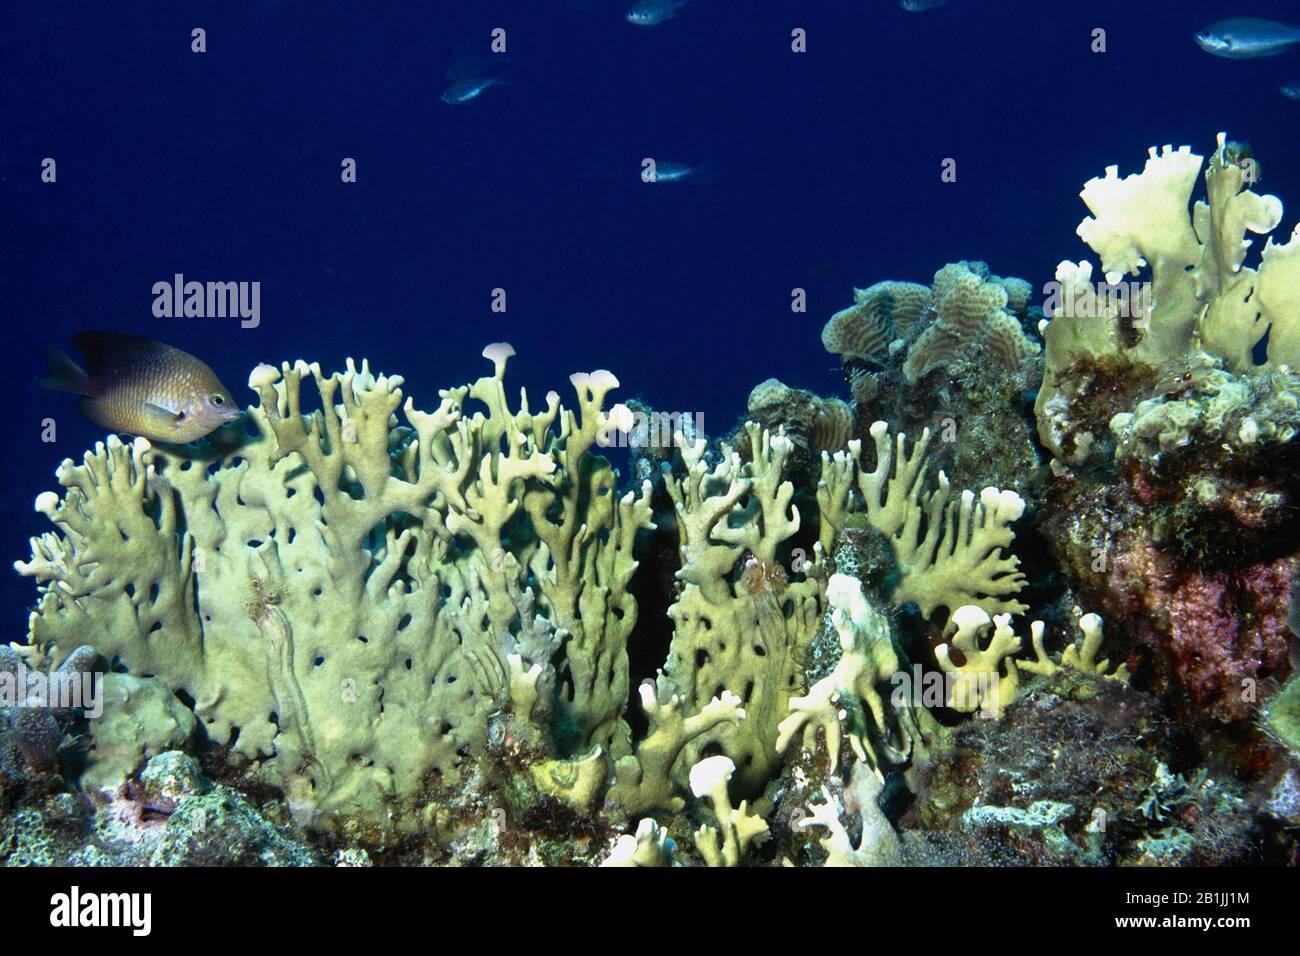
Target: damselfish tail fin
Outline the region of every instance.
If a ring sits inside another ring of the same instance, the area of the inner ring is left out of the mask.
[[[46,359],[49,366],[50,374],[38,380],[38,385],[48,389],[85,395],[89,390],[89,382],[87,373],[59,348],[51,345],[46,347],[45,352]]]

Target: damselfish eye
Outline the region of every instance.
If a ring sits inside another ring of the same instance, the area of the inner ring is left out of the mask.
[[[220,394],[213,394],[210,398],[211,403],[216,407],[220,407],[224,405],[225,401],[224,397]]]

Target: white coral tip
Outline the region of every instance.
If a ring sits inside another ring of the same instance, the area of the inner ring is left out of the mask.
[[[832,574],[827,586],[826,595],[828,603],[835,608],[846,608],[850,607],[854,599],[861,591],[861,584],[856,578],[840,573]]]
[[[40,513],[49,514],[56,508],[59,502],[59,495],[52,491],[46,491],[39,494],[35,500],[35,510]]]
[[[514,349],[509,343],[503,342],[499,342],[490,344],[483,349],[482,356],[500,366],[504,364],[508,358],[513,357],[516,353]]]
[[[689,782],[692,793],[699,799],[726,787],[735,771],[735,763],[726,755],[717,755],[705,758],[694,765],[689,772]]]
[[[1025,501],[1015,491],[1008,489],[997,493],[997,506],[999,514],[1004,516],[1010,521],[1018,520],[1023,513],[1026,506]]]
[[[619,387],[619,381],[613,373],[604,369],[600,369],[592,372],[588,378],[589,383],[593,390],[603,391]]]
[[[250,388],[257,389],[278,381],[280,377],[280,370],[270,364],[262,363],[255,367],[249,375],[248,384]]]
[[[643,710],[649,712],[654,709],[657,703],[657,690],[654,681],[648,679],[639,684],[638,691]]]
[[[959,632],[983,627],[991,622],[989,614],[983,609],[976,605],[964,605],[951,614],[951,621]]]
[[[620,432],[630,432],[635,425],[635,418],[633,413],[627,405],[620,403],[612,407],[608,414],[609,425]]]

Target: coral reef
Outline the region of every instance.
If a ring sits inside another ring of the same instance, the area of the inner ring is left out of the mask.
[[[1036,404],[1042,441],[1057,457],[1044,501],[1044,527],[1079,596],[1114,622],[1147,685],[1193,722],[1237,723],[1249,720],[1262,683],[1289,670],[1286,619],[1296,564],[1297,434],[1300,382],[1291,368],[1296,311],[1279,305],[1300,292],[1300,274],[1293,266],[1300,243],[1266,244],[1258,269],[1246,267],[1247,232],[1268,233],[1281,221],[1281,202],[1250,191],[1235,145],[1222,136],[1205,172],[1206,199],[1186,213],[1203,159],[1186,148],[1153,150],[1143,172],[1121,179],[1113,166],[1083,189],[1091,213],[1078,232],[1101,256],[1108,284],[1095,286],[1090,263],[1061,263],[1058,296],[1046,306],[1044,379]],[[1143,294],[1115,294],[1124,275],[1144,277],[1151,276]]]
[[[961,713],[978,712],[981,717],[997,718],[1019,695],[1023,672],[1049,677],[1067,668],[1127,683],[1130,675],[1124,663],[1108,674],[1109,661],[1095,659],[1102,641],[1102,621],[1096,614],[1081,615],[1078,624],[1083,636],[1080,643],[1067,645],[1056,662],[1051,659],[1044,647],[1044,622],[1035,620],[1031,625],[1031,637],[1035,658],[1031,661],[1016,658],[1024,645],[1011,626],[1011,614],[1003,614],[991,619],[983,609],[975,606],[963,606],[953,614],[948,626],[954,633],[935,652],[939,668],[950,677],[945,705]],[[982,636],[991,623],[994,629],[985,644]],[[954,660],[954,649],[960,657]]]
[[[1206,197],[1187,212],[1203,160],[1188,147],[1152,149],[1143,171],[1120,179],[1116,165],[1086,184],[1081,195],[1093,215],[1083,220],[1077,232],[1100,256],[1106,284],[1099,289],[1091,282],[1092,264],[1063,262],[1057,272],[1058,292],[1046,305],[1044,382],[1036,401],[1042,441],[1059,458],[1073,460],[1081,456],[1077,434],[1071,447],[1064,443],[1059,421],[1073,419],[1069,408],[1090,390],[1092,365],[1111,357],[1166,371],[1179,372],[1190,354],[1201,349],[1218,360],[1227,375],[1219,375],[1220,389],[1235,376],[1253,376],[1300,366],[1300,335],[1296,306],[1300,277],[1300,233],[1281,246],[1268,239],[1256,269],[1243,265],[1250,242],[1246,233],[1269,234],[1282,220],[1282,203],[1275,197],[1253,193],[1237,148],[1223,133],[1205,171]],[[1149,268],[1149,288],[1141,295],[1115,294],[1125,276],[1146,276]]]
[[[937,462],[959,486],[1009,488],[1028,496],[1040,463],[1026,397],[1041,378],[1040,351],[1034,328],[1039,310],[1029,304],[1033,288],[1023,280],[992,275],[984,262],[964,261],[947,265],[934,274],[932,287],[907,282],[885,281],[854,293],[856,305],[833,315],[823,330],[823,346],[840,357],[855,403],[856,437],[865,440],[871,423],[884,419],[897,429],[917,435],[927,428],[942,439],[934,451]]]
[[[930,307],[935,316],[909,345],[902,371],[908,382],[914,384],[934,370],[976,360],[980,356],[1009,368],[1015,368],[1025,359],[1038,354],[1040,347],[1024,333],[1019,320],[1010,311],[1010,292],[1014,292],[1017,304],[1024,310],[1029,299],[1029,286],[1021,280],[1005,280],[989,275],[984,264],[961,262],[946,266],[934,275]]]
[[[606,372],[573,376],[579,415],[564,409],[553,393],[540,411],[509,411],[502,382],[509,346],[486,349],[495,371],[469,386],[447,391],[432,414],[405,403],[406,426],[393,417],[403,402],[400,377],[373,376],[364,365],[330,377],[302,363],[256,369],[250,381],[262,402],[249,413],[256,436],[212,468],[138,441],[127,447],[112,437],[77,465],[66,461],[58,473],[66,496],[43,495],[38,505],[64,532],[33,540],[34,560],[19,569],[47,583],[31,624],[31,643],[54,661],[93,621],[98,651],[132,673],[154,676],[191,699],[208,737],[257,762],[266,780],[316,807],[323,822],[338,810],[377,826],[413,826],[421,817],[413,804],[431,785],[458,780],[461,762],[485,747],[488,715],[520,690],[508,680],[507,655],[516,652],[558,691],[547,700],[564,726],[563,752],[576,753],[597,745],[616,758],[630,751],[622,712],[627,697],[626,642],[637,612],[626,585],[637,565],[630,554],[633,537],[650,520],[645,495],[613,497],[614,472],[588,452],[616,425],[601,403],[616,381]],[[313,380],[323,408],[304,415],[300,387]]]
[[[113,663],[111,705],[96,729],[86,784],[108,792],[130,785],[148,755],[202,737],[237,783],[278,792],[296,822],[326,837],[379,849],[417,833],[441,834],[440,846],[455,847],[463,831],[454,814],[481,812],[483,796],[501,791],[515,832],[532,832],[545,818],[597,837],[608,830],[593,814],[621,821],[682,808],[689,768],[717,747],[734,761],[735,786],[761,790],[780,759],[774,746],[789,699],[803,689],[801,660],[822,619],[825,574],[817,557],[791,575],[781,569],[783,545],[801,525],[783,469],[793,443],[752,423],[746,430],[754,455],[745,463],[730,449],[709,469],[704,440],[682,444],[683,477],[666,474],[682,556],[671,646],[660,677],[640,689],[649,732],[635,744],[623,716],[629,695],[626,644],[638,616],[630,590],[637,533],[652,527],[648,485],[617,497],[615,472],[593,452],[631,424],[622,405],[604,410],[605,395],[618,383],[607,371],[574,376],[578,413],[567,411],[552,393],[541,411],[508,408],[502,384],[509,346],[488,347],[493,373],[468,386],[444,391],[439,409],[425,414],[402,396],[400,378],[372,375],[364,363],[333,377],[303,363],[258,367],[249,380],[261,403],[248,411],[249,437],[235,449],[205,462],[139,440],[127,446],[113,437],[58,473],[65,495],[43,494],[37,504],[61,532],[32,540],[33,558],[17,567],[42,582],[42,600],[31,618],[31,655],[67,667],[72,635],[95,632],[94,653]],[[513,856],[518,847],[499,833],[485,851]],[[306,412],[301,386],[311,381],[322,408]]]
[[[0,859],[7,864],[596,866],[1205,865],[1300,861],[1300,683],[1296,634],[1300,626],[1300,242],[1268,243],[1252,268],[1245,238],[1280,224],[1281,202],[1248,189],[1240,147],[1223,137],[1205,172],[1206,199],[1187,210],[1203,160],[1187,148],[1154,150],[1143,172],[1121,179],[1115,166],[1085,186],[1081,236],[1101,258],[1102,284],[1088,262],[1061,264],[1041,317],[1030,285],[971,259],[943,266],[928,285],[885,280],[862,290],[824,326],[822,343],[841,358],[852,403],[765,380],[750,393],[742,425],[713,441],[691,419],[609,401],[619,381],[604,369],[571,376],[572,400],[507,398],[508,344],[484,349],[491,371],[421,411],[401,381],[350,360],[334,375],[301,361],[254,368],[242,435],[185,448],[110,438],[62,466],[35,508],[54,524],[15,568],[39,583],[26,643],[0,649]],[[77,680],[96,694],[73,705],[32,691]],[[628,483],[601,452],[629,448]]]
[[[936,489],[923,492],[930,432],[924,431],[909,453],[902,432],[890,443],[887,423],[877,421],[869,430],[875,444],[876,466],[872,472],[860,471],[857,482],[870,525],[889,539],[899,566],[900,580],[892,599],[899,603],[914,601],[927,619],[939,605],[952,610],[971,603],[992,611],[1022,612],[1027,608],[1013,597],[1026,582],[1014,555],[1003,554],[1015,538],[1011,526],[1023,514],[1024,502],[1015,492],[986,487],[979,495],[964,490],[956,500],[951,499],[951,485],[943,471],[938,472]],[[860,453],[856,446],[851,446],[854,459]]]
[[[735,576],[750,559],[770,565],[783,562],[783,545],[800,529],[800,512],[790,504],[795,489],[782,478],[783,465],[793,446],[785,436],[762,432],[753,423],[747,426],[754,458],[746,464],[724,443],[718,464],[710,469],[705,459],[705,442],[682,448],[686,474],[665,476],[676,510],[680,546],[680,593],[669,611],[675,629],[664,673],[693,713],[701,710],[725,690],[732,690],[747,713],[743,722],[723,724],[691,741],[684,752],[687,764],[696,764],[707,748],[718,748],[735,763],[737,787],[761,789],[780,761],[776,748],[779,724],[798,689],[806,650],[822,619],[825,569],[819,549],[799,567],[802,580],[786,581],[783,575],[764,575],[762,585],[753,591]]]
[[[833,453],[844,449],[852,433],[853,417],[851,408],[840,399],[819,397],[807,391],[791,388],[773,377],[761,383],[752,390],[747,400],[747,419],[772,433],[781,430],[798,448],[818,459],[823,452]]]
[[[915,813],[927,838],[908,841],[912,862],[959,862],[991,838],[1000,849],[1003,865],[1079,865],[1188,863],[1213,864],[1227,859],[1250,860],[1257,836],[1250,812],[1230,786],[1213,783],[1203,776],[1199,787],[1170,783],[1169,766],[1176,749],[1172,729],[1155,700],[1122,682],[1075,670],[1058,675],[1062,682],[1040,685],[1009,707],[1000,720],[979,720],[963,724],[947,738],[926,769]],[[1179,844],[1178,859],[1160,858],[1171,838]]]
[[[799,734],[805,749],[813,749],[816,730],[822,729],[830,762],[829,772],[834,774],[839,764],[843,722],[847,739],[858,762],[867,763],[882,780],[871,739],[872,733],[887,735],[884,701],[876,687],[900,669],[886,617],[866,600],[860,581],[837,573],[828,584],[827,597],[831,607],[831,622],[840,642],[840,659],[830,674],[813,684],[807,695],[789,700],[790,713],[778,726],[777,750],[784,751]]]
[[[93,800],[75,793],[57,793],[0,820],[0,859],[5,865],[78,866],[304,866],[320,864],[318,853],[284,822],[276,823],[239,792],[208,780],[192,757],[170,750],[152,757],[133,784]]]
[[[695,845],[709,867],[737,867],[751,844],[764,842],[768,834],[768,826],[763,819],[748,813],[748,801],[741,801],[737,808],[731,805],[728,795],[728,787],[736,766],[724,754],[705,758],[690,769],[690,786],[693,794],[698,798],[707,800],[713,812],[715,826],[703,825],[695,832]]]
[[[92,647],[84,645],[75,648],[56,668],[27,649],[0,645],[0,703],[9,703],[0,716],[8,724],[13,742],[31,770],[39,773],[56,770],[68,739],[68,729],[78,715],[78,703],[89,704],[96,695],[95,688],[85,686],[84,679],[94,680],[98,655]]]
[[[801,828],[817,827],[827,832],[818,842],[825,855],[822,865],[828,867],[860,867],[897,866],[901,861],[900,840],[891,822],[878,805],[883,785],[879,778],[868,772],[865,765],[857,764],[841,796],[828,784],[822,791],[822,804],[809,804],[808,815],[798,823]],[[846,816],[854,816],[853,829],[857,835],[856,846],[849,829],[841,819]]]
[[[148,759],[161,753],[185,750],[196,734],[198,719],[166,686],[156,679],[111,672],[102,676],[103,714],[89,722],[87,765],[79,778],[84,787],[102,790],[115,790],[144,766]]]

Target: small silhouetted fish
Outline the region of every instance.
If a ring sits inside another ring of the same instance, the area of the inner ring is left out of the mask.
[[[511,63],[505,53],[491,54],[471,55],[457,60],[446,72],[447,79],[456,80],[468,77],[475,77],[482,78],[509,67]]]
[[[641,0],[628,10],[626,18],[629,23],[639,26],[653,26],[658,25],[676,16],[677,12],[687,5],[688,0]]]
[[[180,349],[146,338],[111,332],[82,332],[72,339],[85,358],[88,371],[83,369],[53,345],[45,350],[52,374],[39,380],[41,387],[83,395],[79,409],[92,422],[114,431],[127,432],[160,442],[183,443],[198,439],[241,415],[229,392],[205,363]]]
[[[910,12],[920,12],[933,9],[943,5],[947,0],[900,0],[900,7],[904,10]]]
[[[1271,56],[1283,53],[1300,43],[1300,27],[1274,21],[1257,18],[1232,18],[1215,23],[1194,35],[1195,42],[1208,53],[1225,58],[1242,59]]]
[[[699,183],[711,180],[713,175],[711,166],[704,164],[691,165],[670,160],[660,160],[655,163],[655,178],[649,181],[660,183],[679,183],[689,181]]]
[[[834,275],[838,272],[838,264],[832,260],[821,260],[806,268],[805,273],[805,278],[812,279],[822,279],[830,277]]]
[[[453,105],[467,102],[477,97],[490,87],[498,85],[505,85],[506,81],[495,77],[464,77],[453,82],[445,89],[441,95],[442,102]]]
[[[1279,88],[1281,93],[1286,97],[1293,100],[1300,101],[1300,80],[1296,80],[1285,84]]]

